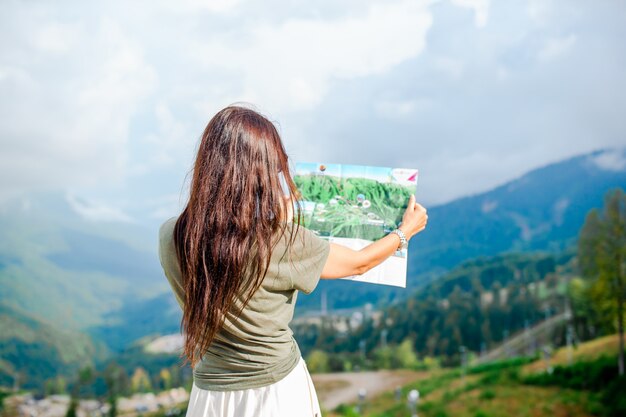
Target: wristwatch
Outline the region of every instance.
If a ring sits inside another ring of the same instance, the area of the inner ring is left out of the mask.
[[[407,249],[408,247],[408,242],[404,233],[401,229],[397,228],[391,232],[397,234],[400,238],[401,242],[398,248],[400,250]]]

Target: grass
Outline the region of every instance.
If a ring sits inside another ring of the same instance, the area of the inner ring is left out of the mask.
[[[458,369],[434,371],[403,387],[401,399],[397,400],[393,392],[386,392],[372,399],[366,406],[362,414],[356,414],[352,406],[344,405],[329,413],[325,413],[324,417],[404,417],[410,415],[406,403],[407,393],[416,388],[420,393],[418,412],[420,417],[481,417],[530,416],[534,417],[563,416],[581,417],[610,415],[611,405],[606,402],[609,397],[620,397],[619,392],[624,383],[616,380],[607,385],[607,390],[614,386],[614,392],[584,389],[575,385],[561,384],[555,379],[542,383],[532,382],[534,378],[541,377],[545,366],[542,358],[519,358],[482,365],[468,369],[465,375]],[[598,366],[617,355],[617,335],[612,335],[581,344],[572,355],[575,366],[571,372],[591,361]],[[551,364],[567,371],[569,362],[567,348],[563,348],[556,351]]]
[[[401,401],[397,401],[392,393],[386,393],[374,399],[366,408],[363,417],[404,417],[410,414],[406,404],[407,393],[412,389],[418,389],[420,393],[420,401],[418,411],[421,417],[480,417],[530,416],[534,417],[549,416],[593,416],[592,411],[601,409],[598,396],[590,392],[552,387],[525,386],[516,378],[518,373],[496,370],[468,375],[463,378],[458,371],[448,371],[424,380],[413,383],[403,387]],[[346,417],[357,414],[345,412],[352,408],[343,406],[334,412],[324,414],[329,417]]]
[[[573,362],[596,360],[602,356],[617,356],[618,348],[618,335],[615,334],[595,339],[572,348],[572,358]],[[568,347],[563,347],[555,351],[550,361],[551,366],[563,365],[562,366],[568,365],[569,361]],[[542,372],[545,370],[545,361],[539,360],[522,367],[522,373],[527,374]]]
[[[445,404],[437,404],[445,411],[446,415],[463,417],[480,415],[493,417],[522,416],[589,416],[588,408],[589,394],[571,390],[562,390],[555,388],[540,388],[515,384],[492,386],[486,389],[475,388],[460,393]],[[427,416],[433,414],[421,413]]]

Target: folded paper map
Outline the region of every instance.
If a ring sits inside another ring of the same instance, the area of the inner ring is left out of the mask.
[[[298,203],[302,212],[304,225],[324,239],[358,250],[383,237],[396,228],[400,223],[411,194],[415,194],[418,176],[418,169],[411,169],[334,164],[298,162],[294,179],[302,196]],[[406,287],[407,257],[409,252],[405,249],[396,251],[393,255],[381,264],[362,275],[344,278],[351,280]]]

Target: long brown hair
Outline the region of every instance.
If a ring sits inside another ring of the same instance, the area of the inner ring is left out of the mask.
[[[261,284],[266,274],[276,237],[282,236],[288,224],[285,220],[288,214],[278,174],[282,172],[291,195],[296,196],[298,192],[290,174],[288,158],[279,135],[273,123],[253,109],[239,106],[229,106],[217,113],[209,122],[202,135],[193,169],[189,200],[175,224],[174,237],[177,255],[181,266],[185,298],[181,329],[186,334],[182,354],[192,367],[199,361],[221,327],[228,312],[239,314]],[[244,303],[236,306],[235,298],[244,294]],[[300,221],[300,210],[296,204],[294,216]],[[291,240],[296,235],[292,229]]]

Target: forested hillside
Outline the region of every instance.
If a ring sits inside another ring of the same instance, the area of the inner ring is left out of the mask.
[[[546,317],[564,311],[568,284],[572,276],[573,254],[555,255],[546,253],[528,254],[519,253],[476,259],[464,263],[436,281],[428,285],[406,300],[384,309],[379,317],[366,318],[361,326],[353,331],[338,334],[337,327],[329,321],[322,326],[302,325],[294,330],[306,354],[315,349],[342,358],[334,362],[341,364],[360,355],[374,362],[383,344],[399,345],[407,339],[419,357],[442,357],[444,363],[457,363],[459,359],[461,345],[471,351],[477,352],[491,348],[508,336],[538,322]]]
[[[58,326],[19,312],[8,307],[0,305],[0,377],[0,386],[13,386],[17,381],[17,385],[26,388],[40,388],[46,380],[62,375],[68,376],[72,375],[82,366],[94,365],[107,357],[110,353],[103,343],[91,339],[88,335],[75,331],[63,329]]]

